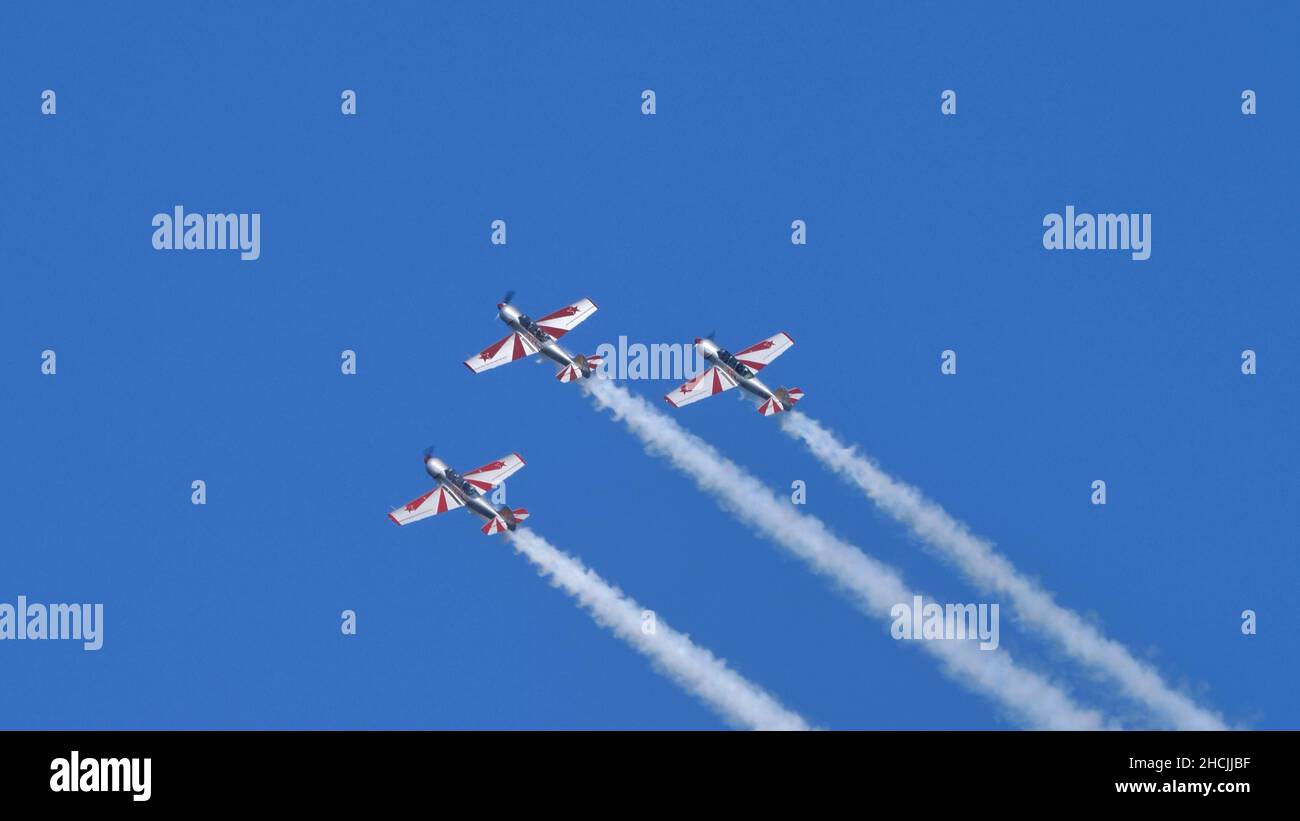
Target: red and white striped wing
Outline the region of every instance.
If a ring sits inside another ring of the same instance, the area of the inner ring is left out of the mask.
[[[707,369],[678,388],[665,395],[666,401],[675,407],[679,407],[696,402],[730,389],[736,387],[737,383],[733,377],[726,371],[715,366]]]
[[[780,332],[749,347],[734,354],[737,359],[756,372],[764,368],[791,347],[794,343],[793,339],[786,333]]]
[[[597,309],[596,304],[589,299],[584,298],[536,320],[537,324],[543,328],[548,334],[557,340],[593,314]]]
[[[440,485],[434,489],[401,507],[389,513],[389,518],[399,525],[404,525],[430,517],[446,511],[462,507],[463,503]]]
[[[482,491],[490,490],[521,469],[526,463],[516,452],[464,474],[464,478]]]
[[[491,369],[528,356],[538,353],[540,349],[536,342],[529,336],[516,332],[502,339],[465,361],[465,365],[472,371],[476,373]]]

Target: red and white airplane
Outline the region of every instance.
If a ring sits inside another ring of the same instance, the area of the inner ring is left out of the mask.
[[[665,400],[676,408],[696,402],[738,386],[760,400],[759,411],[764,417],[790,410],[805,395],[801,389],[779,387],[773,392],[755,375],[793,345],[794,341],[787,333],[780,332],[733,355],[708,338],[694,340],[697,348],[710,366],[692,379],[666,395]]]
[[[514,531],[519,523],[531,514],[524,508],[510,509],[506,504],[495,510],[485,494],[522,468],[526,462],[515,452],[462,475],[426,450],[424,456],[425,469],[438,483],[432,490],[388,514],[390,519],[398,525],[406,525],[456,508],[465,507],[488,522],[481,528],[484,534],[491,535],[507,530]]]
[[[557,343],[559,339],[593,314],[597,309],[595,303],[585,298],[544,316],[534,321],[510,304],[513,295],[512,291],[507,293],[502,302],[497,305],[499,318],[512,329],[512,333],[467,360],[465,364],[471,371],[478,373],[539,353],[553,360],[561,366],[556,378],[564,383],[591,376],[602,357],[595,355],[571,355]]]

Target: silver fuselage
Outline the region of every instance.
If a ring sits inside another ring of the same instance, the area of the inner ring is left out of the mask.
[[[445,463],[435,457],[430,456],[425,459],[426,470],[447,492],[463,503],[465,507],[473,513],[489,521],[498,518],[499,514],[479,489],[466,482]]]
[[[544,330],[518,309],[508,304],[498,305],[500,319],[513,330],[520,333],[533,340],[541,348],[540,353],[563,367],[574,366],[586,377],[591,376],[591,368],[570,354],[563,348]]]
[[[742,389],[761,400],[777,399],[776,395],[746,366],[738,361],[710,339],[697,339],[696,344],[699,351],[706,361],[730,374]]]

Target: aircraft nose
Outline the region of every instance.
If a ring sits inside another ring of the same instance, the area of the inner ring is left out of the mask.
[[[500,310],[504,308],[505,303],[498,303],[496,307]]]
[[[696,339],[695,337],[694,344],[698,346],[701,342],[701,338],[697,337]]]

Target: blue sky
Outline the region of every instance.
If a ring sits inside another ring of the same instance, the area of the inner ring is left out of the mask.
[[[1297,443],[1295,141],[1294,11],[1162,10],[1115,3],[1043,9],[964,4],[524,5],[229,4],[216,11],[143,3],[120,9],[74,4],[0,11],[1,369],[4,447],[1,600],[104,602],[107,631],[98,653],[64,642],[1,642],[0,726],[11,728],[715,728],[721,723],[462,514],[396,529],[383,513],[429,488],[418,455],[426,444],[465,469],[518,450],[529,466],[509,483],[510,504],[531,509],[531,524],[818,725],[841,728],[1015,727],[997,706],[944,678],[928,656],[895,641],[804,567],[734,521],[543,367],[524,362],[474,377],[460,360],[503,335],[493,307],[507,288],[533,316],[588,295],[601,310],[567,339],[582,352],[608,341],[683,342],[712,329],[733,350],[782,329],[798,342],[770,371],[772,383],[804,387],[806,409],[990,539],[1025,572],[1235,725],[1295,729]],[[987,600],[749,407],[725,397],[678,411],[677,419],[777,489],[807,481],[808,511],[942,601]],[[153,250],[150,218],[174,207],[262,214],[262,256]],[[1071,203],[1081,210],[1151,212],[1153,255],[1043,250],[1041,219]],[[1079,699],[1139,725],[1144,714],[1006,617],[1001,642],[1020,659],[1067,682]],[[940,376],[939,351],[958,351],[959,374]],[[958,116],[939,115],[939,92],[958,91]],[[489,244],[490,221],[508,220],[508,246]],[[359,374],[339,375],[341,350],[357,350]],[[358,91],[358,116],[339,114],[343,88]],[[1258,611],[1259,635],[1241,636],[1239,613]],[[1108,505],[1089,505],[1090,482],[1108,481]],[[358,612],[358,636],[339,634],[341,610]],[[43,349],[58,351],[58,376],[39,374]],[[1242,349],[1258,351],[1259,374],[1240,375]],[[58,115],[39,115],[44,88],[58,91]],[[207,481],[208,505],[190,505],[191,480]],[[808,245],[789,243],[794,218],[808,221]],[[1244,88],[1258,92],[1258,115],[1239,113]],[[657,91],[658,114],[640,115],[644,88]],[[630,384],[655,400],[672,382]]]

